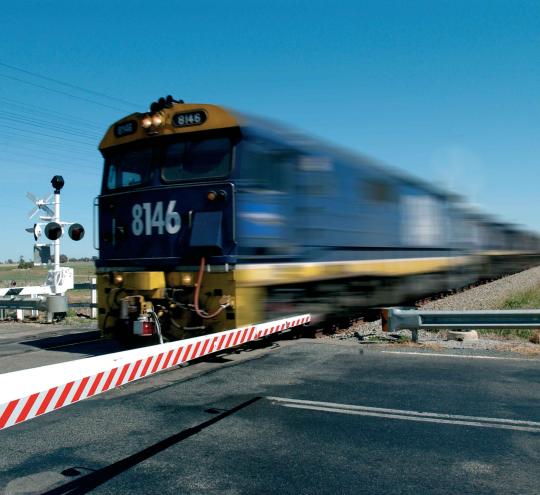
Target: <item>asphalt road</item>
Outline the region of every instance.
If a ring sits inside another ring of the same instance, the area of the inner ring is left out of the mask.
[[[454,493],[519,494],[540,493],[540,361],[528,359],[493,359],[383,352],[352,342],[301,340],[284,341],[165,372],[29,421],[0,432],[0,489],[6,494],[38,493],[161,494],[341,493],[394,494]],[[100,350],[71,346],[70,357],[90,355]],[[56,363],[56,351],[37,350],[37,354],[51,352]]]

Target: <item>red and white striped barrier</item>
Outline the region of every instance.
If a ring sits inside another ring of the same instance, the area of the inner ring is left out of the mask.
[[[263,338],[268,335],[310,322],[310,314],[305,314],[275,321],[164,344],[35,368],[7,373],[0,375],[0,430],[112,389],[197,358]]]

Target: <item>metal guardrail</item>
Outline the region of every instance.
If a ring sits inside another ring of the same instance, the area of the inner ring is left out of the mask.
[[[94,281],[95,282],[81,283],[75,283],[74,286],[74,290],[82,290],[87,289],[89,290],[96,289],[96,282]]]
[[[52,299],[57,298],[61,296],[55,296],[51,299],[48,299],[48,296],[28,297],[20,296],[10,296],[0,298],[0,319],[5,319],[5,310],[17,310],[17,320],[22,320],[24,316],[24,311],[32,311],[32,316],[37,316],[37,311],[43,311],[47,312],[47,320],[52,321],[54,309],[58,304],[57,300],[53,302]],[[97,318],[97,302],[96,279],[93,277],[91,282],[74,284],[74,290],[91,290],[90,303],[82,302],[66,303],[67,308],[90,308],[92,318]]]
[[[476,329],[509,329],[540,328],[540,310],[488,310],[466,311],[440,311],[399,308],[383,308],[382,316],[383,331],[394,331],[402,329],[409,329],[412,333],[413,341],[417,342],[419,329],[451,329],[455,330]]]
[[[0,310],[7,309],[33,310],[46,310],[46,303],[44,299],[32,299],[14,298],[8,300],[0,299]]]

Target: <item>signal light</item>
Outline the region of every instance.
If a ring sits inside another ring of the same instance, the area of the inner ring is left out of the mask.
[[[59,175],[56,175],[52,177],[51,183],[55,191],[54,192],[58,194],[59,194],[64,185],[64,181],[63,177]]]
[[[62,236],[63,232],[61,225],[56,222],[51,222],[46,225],[45,230],[45,236],[49,239],[54,241],[59,239]]]
[[[80,240],[84,237],[85,231],[84,227],[80,224],[78,223],[74,223],[76,224],[73,224],[69,227],[68,234],[71,239],[75,241],[79,241]]]

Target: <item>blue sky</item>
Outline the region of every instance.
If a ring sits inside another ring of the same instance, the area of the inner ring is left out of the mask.
[[[32,224],[26,217],[33,204],[25,197],[27,190],[42,196],[50,191],[50,178],[61,173],[67,182],[62,194],[64,219],[84,223],[88,235],[79,244],[66,239],[61,250],[69,256],[92,256],[92,200],[99,192],[101,161],[96,145],[111,122],[133,111],[144,111],[152,100],[170,94],[187,101],[216,103],[279,120],[340,145],[361,152],[464,195],[485,211],[540,232],[539,200],[540,114],[540,3],[536,1],[301,1],[199,1],[195,2],[85,1],[21,1],[3,5],[0,23],[0,107],[5,115],[0,124],[1,209],[4,226],[4,241],[0,245],[0,260],[31,256],[33,239],[24,229]],[[79,87],[70,87],[8,67],[8,65]],[[101,93],[118,99],[104,98],[79,88]]]

